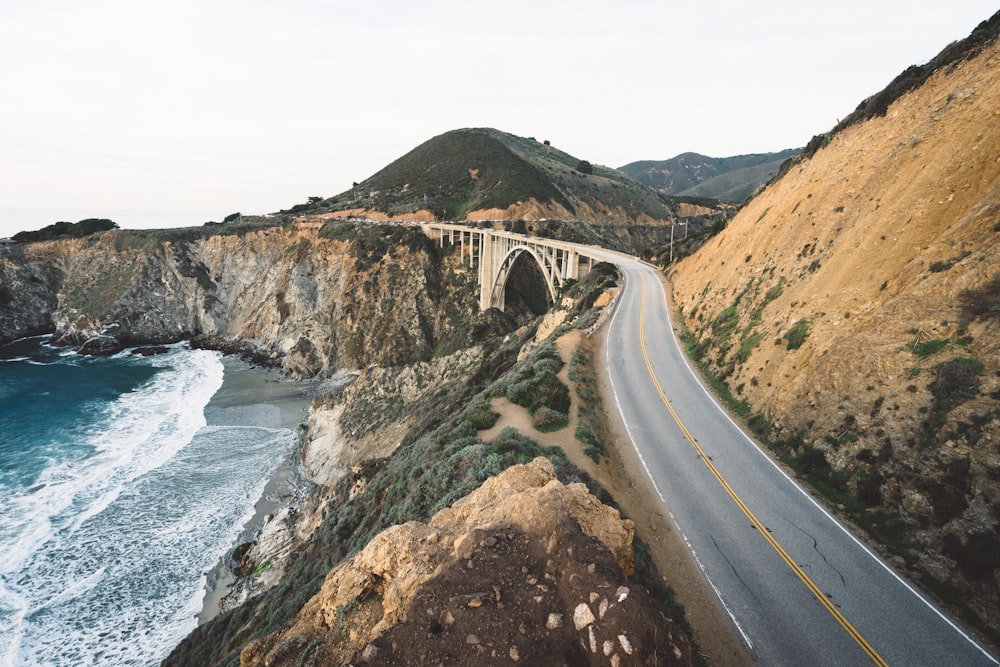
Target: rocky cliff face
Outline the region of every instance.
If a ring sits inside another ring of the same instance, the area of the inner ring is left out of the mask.
[[[539,458],[528,464],[515,466],[487,481],[470,495],[437,513],[428,523],[410,522],[393,527],[376,536],[363,550],[328,573],[319,593],[306,603],[289,627],[247,645],[241,652],[241,665],[352,664],[583,664],[602,665],[647,664],[690,665],[690,647],[683,635],[642,589],[630,589],[624,575],[631,570],[633,525],[616,511],[602,504],[580,484],[564,485],[557,480],[549,459]]]
[[[211,346],[247,351],[298,376],[325,375],[340,369],[362,368],[371,363],[390,365],[429,359],[439,345],[457,347],[469,343],[470,322],[477,316],[475,276],[465,274],[415,229],[385,228],[370,232],[367,245],[353,239],[325,239],[317,226],[275,227],[239,234],[186,238],[181,234],[109,231],[81,241],[31,244],[21,258],[5,257],[0,262],[9,295],[0,320],[0,339],[8,340],[41,330],[55,331],[57,342],[81,347],[84,352],[112,351],[127,344],[195,339]]]
[[[1000,48],[995,41],[975,57],[940,68],[921,87],[895,101],[885,114],[841,131],[809,159],[795,166],[743,209],[726,230],[673,270],[674,298],[693,337],[694,353],[723,379],[734,397],[748,406],[752,427],[775,444],[777,453],[827,492],[880,542],[891,546],[904,565],[952,603],[964,605],[963,614],[1000,635],[1000,504],[1000,340],[997,315],[1000,286]]]
[[[58,305],[57,293],[66,271],[66,260],[78,243],[68,241],[48,244],[34,244],[0,249],[0,342],[6,342],[21,337],[50,332],[54,328],[53,315]]]

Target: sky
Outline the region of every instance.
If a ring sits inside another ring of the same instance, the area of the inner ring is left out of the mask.
[[[455,128],[489,127],[546,141],[582,159],[612,167],[643,159],[667,159],[688,150],[720,158],[804,146],[813,135],[826,131],[911,64],[922,64],[996,12],[995,0],[845,0],[819,3],[800,0],[602,0],[345,2],[329,0],[86,0],[0,0],[0,238],[67,219],[112,218],[123,228],[176,227],[220,220],[230,213],[263,214],[344,191],[428,139]]]

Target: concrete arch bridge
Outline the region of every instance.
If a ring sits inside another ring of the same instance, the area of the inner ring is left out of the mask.
[[[569,280],[577,280],[605,257],[598,248],[589,253],[587,246],[489,229],[479,229],[456,224],[440,223],[428,223],[421,226],[425,234],[442,246],[446,244],[459,246],[462,259],[471,267],[478,265],[480,292],[480,307],[482,311],[495,307],[501,310],[505,309],[505,288],[513,266],[522,254],[527,254],[536,262],[544,278],[550,301],[555,302],[559,289]]]

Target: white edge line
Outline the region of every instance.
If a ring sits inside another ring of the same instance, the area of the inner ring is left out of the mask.
[[[648,478],[662,505],[666,510],[703,575],[725,611],[750,649],[753,650],[753,644],[734,614],[723,598],[721,592],[711,579],[697,553],[673,514],[668,507],[664,497],[654,479],[643,455],[635,443],[635,438],[623,412],[613,377],[611,373],[610,346],[605,343],[605,370],[611,387],[617,410],[633,449],[638,457]],[[617,305],[607,323],[607,331],[609,335],[619,311]],[[622,274],[624,284],[621,292],[623,295],[627,287],[627,276],[623,269]]]
[[[786,479],[826,517],[879,565],[961,636],[996,665],[1000,662],[931,602],[912,586],[882,559],[872,551],[800,485],[765,452],[758,443],[747,434],[731,417],[702,382],[699,376],[690,365],[686,354],[680,345],[674,331],[672,318],[662,282],[657,274],[656,282],[663,297],[671,340],[677,348],[688,371],[705,394],[726,418],[755,450]]]

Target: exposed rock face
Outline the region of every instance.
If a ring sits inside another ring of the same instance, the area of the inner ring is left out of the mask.
[[[633,524],[589,494],[583,484],[564,485],[557,481],[550,462],[543,458],[509,469],[425,523],[413,522],[395,526],[376,536],[366,548],[328,574],[320,592],[306,604],[291,627],[250,644],[242,650],[241,665],[296,665],[307,658],[325,664],[468,664],[472,663],[583,664],[690,664],[690,647],[685,637],[663,617],[645,591],[628,587],[624,574],[631,569]]]
[[[450,335],[467,335],[469,319],[475,316],[476,285],[471,277],[451,273],[443,280],[450,259],[414,229],[387,236],[386,245],[360,260],[348,241],[325,239],[314,225],[297,228],[270,227],[239,235],[218,235],[201,238],[114,231],[95,235],[82,241],[40,243],[29,246],[23,259],[0,259],[0,270],[17,289],[0,315],[0,340],[10,340],[42,329],[55,330],[58,342],[98,353],[119,349],[122,345],[197,339],[210,346],[247,351],[298,376],[311,376],[373,364],[394,365],[430,358],[438,344]]]
[[[66,241],[48,244],[33,244],[0,249],[0,344],[21,337],[51,332],[55,325],[51,317],[57,306],[56,292],[65,272],[65,259],[73,252],[76,242]]]
[[[387,457],[397,448],[412,425],[403,412],[416,399],[427,396],[443,385],[466,378],[484,356],[482,347],[474,346],[450,355],[399,367],[372,366],[362,371],[356,379],[341,390],[314,402],[309,411],[309,436],[302,459],[311,477],[318,485],[338,480],[353,467],[368,459]]]
[[[778,451],[807,471],[818,461],[834,468],[824,481],[875,508],[891,519],[877,534],[882,540],[899,542],[908,565],[956,602],[965,601],[984,623],[1000,633],[999,539],[1000,505],[1000,339],[996,315],[974,316],[968,300],[996,304],[1000,250],[1000,49],[995,42],[976,57],[938,70],[923,86],[894,102],[886,115],[848,128],[749,203],[726,229],[673,271],[674,298],[697,342],[698,352],[758,416],[755,425],[778,443]]]

